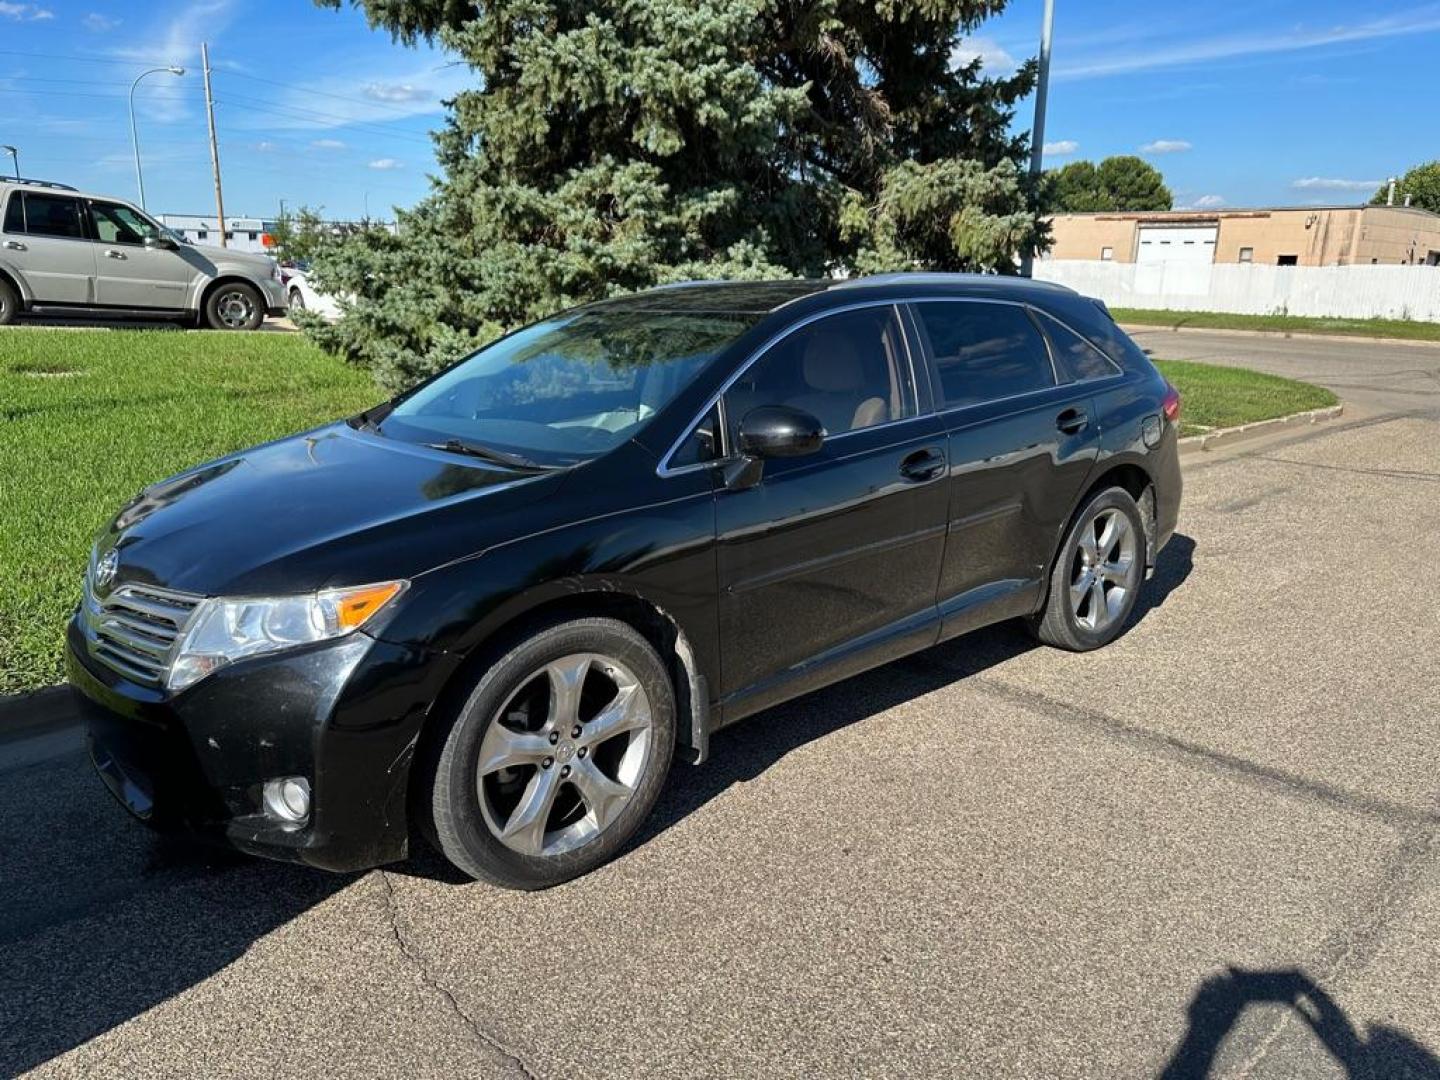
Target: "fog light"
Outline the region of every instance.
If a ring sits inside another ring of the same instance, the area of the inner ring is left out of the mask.
[[[309,781],[303,777],[286,777],[267,781],[263,788],[263,800],[266,813],[270,816],[289,823],[303,823],[309,817],[311,795]]]

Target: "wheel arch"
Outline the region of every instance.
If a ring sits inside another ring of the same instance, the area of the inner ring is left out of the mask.
[[[554,584],[513,600],[477,631],[477,636],[467,643],[458,663],[446,677],[421,728],[415,762],[428,760],[424,752],[445,727],[445,720],[462,706],[484,669],[529,634],[558,622],[587,617],[609,617],[626,624],[643,636],[656,651],[671,677],[679,713],[676,729],[677,747],[695,764],[708,757],[708,738],[711,726],[709,681],[689,635],[675,618],[657,602],[625,584],[597,580]]]
[[[1112,487],[1120,487],[1133,497],[1139,507],[1145,531],[1147,568],[1153,567],[1156,556],[1156,525],[1155,480],[1141,457],[1112,458],[1101,463],[1072,505],[1059,534],[1055,540],[1053,552],[1046,570],[1047,580],[1064,541],[1082,508],[1100,491]]]
[[[0,266],[0,278],[13,289],[19,298],[22,308],[27,307],[30,302],[31,298],[22,284],[20,279],[3,266]]]
[[[196,300],[196,314],[203,321],[207,304],[213,293],[226,284],[244,284],[255,290],[259,296],[262,306],[266,304],[266,295],[263,286],[244,274],[236,272],[224,272],[205,284]]]

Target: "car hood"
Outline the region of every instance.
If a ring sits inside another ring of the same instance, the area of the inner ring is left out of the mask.
[[[261,595],[301,593],[323,588],[410,577],[512,537],[519,525],[514,511],[557,489],[566,473],[527,474],[393,440],[338,423],[230,455],[148,487],[120,511],[97,538],[97,551],[117,550],[116,583],[145,583],[203,595]]]
[[[273,260],[269,255],[210,245],[191,244],[192,249],[215,265],[224,264],[243,267],[263,277],[269,277]]]

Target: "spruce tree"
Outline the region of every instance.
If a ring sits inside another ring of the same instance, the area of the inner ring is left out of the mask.
[[[430,197],[399,216],[400,234],[368,232],[330,246],[316,261],[317,282],[346,299],[346,316],[334,327],[307,326],[322,343],[375,371],[385,386],[403,387],[506,329],[582,301],[688,278],[768,278],[901,269],[1014,271],[1016,256],[1044,239],[1024,162],[1029,137],[1011,130],[1013,107],[1033,87],[1033,63],[1001,78],[954,59],[957,43],[1004,7],[1004,0],[481,0],[354,0],[372,24],[403,42],[434,40],[459,55],[475,72],[475,86],[456,96],[436,143],[441,174]]]

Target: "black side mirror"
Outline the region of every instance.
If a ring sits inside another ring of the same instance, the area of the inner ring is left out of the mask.
[[[819,420],[811,414],[797,408],[776,405],[754,408],[744,416],[739,427],[739,448],[743,454],[760,459],[806,456],[818,452],[821,448],[827,433]]]
[[[144,245],[147,249],[156,250],[177,250],[177,244],[171,238],[162,236],[149,236],[144,239]]]

